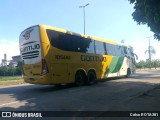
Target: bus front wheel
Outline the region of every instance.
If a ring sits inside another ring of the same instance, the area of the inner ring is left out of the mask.
[[[76,86],[80,86],[84,85],[86,77],[84,73],[82,71],[78,71],[75,76],[75,82]]]
[[[87,85],[91,85],[95,83],[96,81],[96,75],[94,71],[89,71],[88,75],[87,76]]]
[[[124,77],[128,78],[131,74],[131,72],[129,68],[127,70],[127,75]]]

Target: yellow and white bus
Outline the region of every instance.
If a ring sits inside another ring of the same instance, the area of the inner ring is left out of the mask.
[[[54,27],[43,25],[37,25],[28,28],[23,31],[20,35],[19,42],[21,58],[23,65],[22,67],[23,71],[23,77],[25,82],[33,84],[55,84],[55,85],[59,84],[74,83],[79,86],[86,84],[92,85],[98,79],[113,77],[124,76],[128,76],[135,73],[135,60],[133,51],[132,47],[119,44],[113,41],[108,40],[100,38],[82,35],[62,29]]]

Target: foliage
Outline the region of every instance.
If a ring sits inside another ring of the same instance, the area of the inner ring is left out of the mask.
[[[156,51],[154,47],[150,46],[149,45],[148,50],[145,51],[145,55],[147,53],[149,53],[149,49],[150,49],[150,53],[152,57],[154,53],[155,55],[156,53]]]
[[[145,68],[145,61],[141,60],[140,62],[136,63],[136,67],[141,69],[144,68]]]
[[[140,69],[148,68],[152,67],[150,68],[154,68],[157,69],[155,68],[160,67],[160,60],[153,60],[152,59],[151,64],[150,64],[149,60],[145,61],[141,60],[140,62],[136,63],[136,67]]]
[[[150,29],[153,33],[154,31],[154,38],[160,40],[160,0],[127,0],[132,4],[134,4],[134,8],[135,10],[132,14],[133,18],[139,25],[142,24],[147,24],[148,27],[150,27]]]
[[[148,46],[148,50],[145,51],[145,55],[147,52],[149,55],[149,57],[147,63],[150,69],[151,67],[151,61],[154,54],[156,54],[156,51],[154,47],[150,46]]]
[[[16,67],[12,67],[2,66],[0,68],[0,76],[13,76],[22,75],[21,67],[21,63],[18,63]]]

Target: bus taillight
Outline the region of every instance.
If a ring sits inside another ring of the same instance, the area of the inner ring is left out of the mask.
[[[42,71],[41,75],[44,75],[48,73],[48,69],[46,61],[43,59],[42,60]]]

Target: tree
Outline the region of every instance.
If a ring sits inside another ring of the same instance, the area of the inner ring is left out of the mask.
[[[18,75],[22,75],[22,69],[21,71],[22,65],[21,61],[20,63],[19,61],[16,67],[14,67],[0,66],[0,76],[11,76]]]
[[[149,57],[147,61],[147,67],[148,65],[150,69],[152,67],[152,63],[151,60],[153,59],[151,59],[154,53],[155,55],[156,51],[155,51],[154,47],[150,46],[148,46],[148,50],[145,51],[145,55],[148,51]]]
[[[148,53],[149,54],[149,58],[150,62],[152,59],[150,58],[152,58],[155,53],[156,55],[156,51],[154,47],[152,46],[148,46],[148,50],[145,50],[145,54]]]
[[[160,40],[160,0],[127,0],[131,2],[130,3],[135,5],[134,7],[135,11],[132,14],[133,18],[139,25],[142,24],[147,24],[147,26],[151,28],[150,29],[153,33],[154,31],[154,38]]]
[[[146,64],[145,61],[141,60],[140,62],[136,63],[136,67],[141,69],[146,67],[145,64]]]
[[[153,66],[156,70],[157,67],[160,67],[160,61],[158,60],[153,60],[155,61],[152,61]]]
[[[140,69],[151,68],[149,67],[153,68],[157,69],[155,68],[160,67],[160,60],[156,59],[157,60],[153,60],[152,59],[151,64],[150,64],[149,60],[144,61],[142,60],[137,63],[136,62],[136,67]]]

